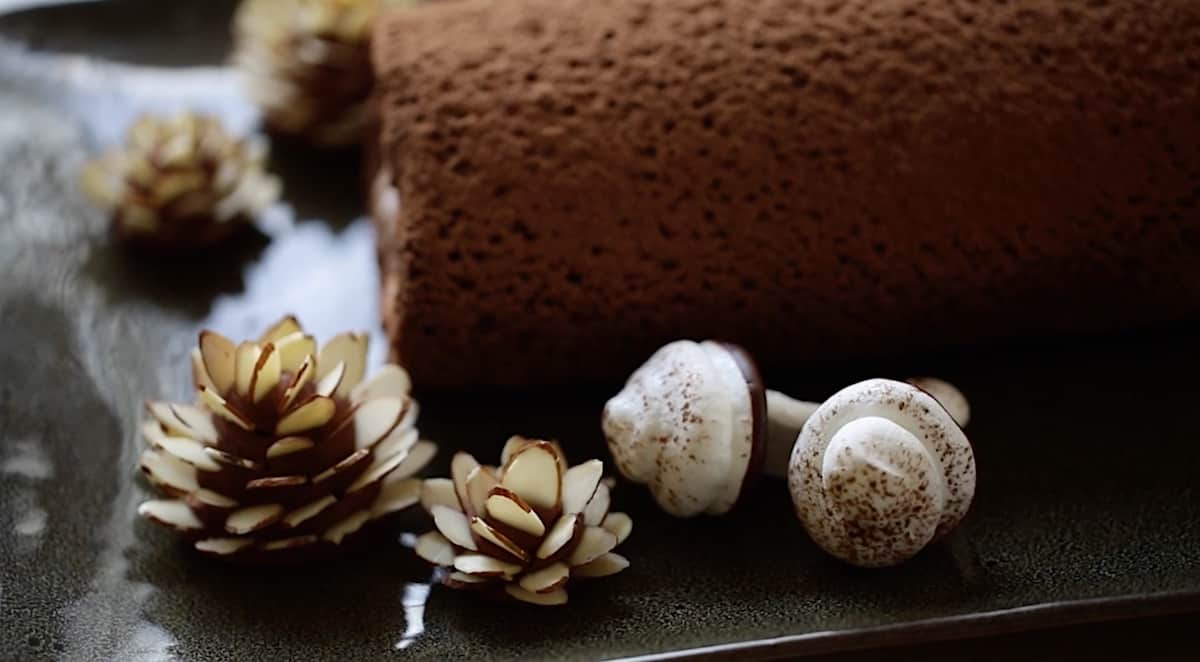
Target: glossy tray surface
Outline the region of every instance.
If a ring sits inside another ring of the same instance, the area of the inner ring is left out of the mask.
[[[428,585],[430,571],[393,536],[343,563],[273,571],[233,568],[196,558],[134,513],[149,491],[135,470],[142,399],[187,397],[187,352],[201,326],[249,337],[282,313],[294,311],[319,338],[350,327],[373,331],[373,362],[383,360],[372,235],[362,213],[357,155],[321,155],[290,145],[274,145],[272,168],[285,179],[284,204],[263,223],[263,233],[205,260],[138,261],[109,246],[104,219],[81,199],[75,182],[81,161],[114,142],[137,112],[192,107],[219,113],[236,131],[250,130],[257,119],[224,66],[229,2],[139,0],[38,9],[0,17],[0,555],[0,658],[19,660],[449,659],[472,658],[579,659],[742,650],[741,656],[783,655],[1200,608],[1200,452],[1197,448],[1195,321],[1121,336],[1014,343],[981,351],[814,365],[805,375],[767,375],[795,395],[818,399],[853,380],[878,375],[938,374],[957,382],[971,398],[980,487],[972,510],[958,533],[898,569],[864,571],[829,560],[809,542],[792,515],[784,483],[764,480],[736,516],[681,521],[658,512],[643,489],[622,483],[615,506],[633,515],[636,530],[621,549],[634,565],[616,578],[573,589],[569,607],[549,610],[480,603],[470,595]],[[490,457],[513,432],[561,439],[572,457],[604,456],[597,412],[616,384],[545,392],[444,394],[422,393],[421,433],[443,445],[432,472],[444,475],[450,449],[464,447]],[[416,511],[402,521],[401,531],[422,531],[429,523]]]

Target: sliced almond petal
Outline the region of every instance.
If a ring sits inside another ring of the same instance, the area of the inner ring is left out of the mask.
[[[185,404],[172,403],[169,407],[170,411],[176,420],[180,422],[187,430],[186,435],[208,444],[215,444],[219,436],[210,412],[204,408]],[[172,426],[167,426],[169,430]]]
[[[340,544],[348,536],[360,530],[365,523],[370,519],[370,512],[363,510],[354,513],[332,526],[323,534],[322,538],[336,544]]]
[[[230,422],[245,430],[252,430],[254,425],[243,415],[228,404],[226,400],[213,391],[206,388],[201,388],[199,392],[201,401],[213,412]]]
[[[292,436],[288,436],[276,441],[267,448],[266,455],[266,459],[273,459],[312,448],[315,446],[314,442],[310,439],[304,437]]]
[[[221,494],[205,488],[201,488],[191,493],[190,497],[205,505],[220,509],[231,509],[237,506],[238,502],[233,499]]]
[[[247,494],[255,495],[249,500],[254,501],[262,497],[261,495],[285,490],[289,488],[295,488],[308,484],[308,477],[299,475],[288,475],[286,476],[268,476],[254,479],[247,481],[246,486]]]
[[[332,396],[338,388],[345,374],[345,364],[340,362],[332,369],[325,373],[319,380],[315,388],[317,394],[325,396]]]
[[[487,467],[476,466],[469,473],[466,480],[466,493],[470,504],[469,510],[477,515],[482,515],[486,513],[486,502],[492,489],[498,486],[498,480]]]
[[[402,462],[389,477],[410,477],[421,471],[433,460],[437,452],[437,445],[429,441],[419,441],[412,445]],[[378,451],[383,452],[382,443]]]
[[[314,362],[316,358],[316,344],[314,338],[298,331],[273,341],[280,358],[281,370],[288,373],[295,373],[306,359],[311,358]]]
[[[376,398],[368,401],[360,405],[354,412],[353,419],[356,448],[369,448],[385,437],[396,425],[399,421],[404,408],[404,402],[396,398]]]
[[[419,434],[416,428],[411,427],[403,428],[398,424],[389,434],[376,444],[374,452],[381,455],[388,456],[403,452],[408,452],[417,442]]]
[[[231,467],[253,472],[260,470],[262,468],[257,463],[247,458],[243,458],[215,447],[205,447],[205,453],[209,455],[211,459],[226,466],[226,468]]]
[[[399,455],[383,458],[374,455],[371,465],[351,483],[345,492],[352,493],[381,480],[398,466],[404,459],[403,455]]]
[[[571,575],[575,577],[590,578],[604,577],[618,573],[629,566],[629,561],[624,557],[610,551],[588,563],[571,569]]]
[[[461,512],[442,505],[435,505],[430,511],[437,529],[450,541],[457,546],[474,551],[478,549],[471,535],[470,523],[467,517]]]
[[[208,554],[212,554],[220,556],[227,556],[235,553],[250,545],[254,542],[252,538],[211,538],[202,540],[196,542],[194,546],[197,551]]]
[[[610,512],[605,518],[602,525],[603,528],[616,536],[618,545],[626,540],[632,531],[633,525],[632,519],[626,513],[614,512]]]
[[[235,354],[235,386],[238,393],[244,396],[249,395],[254,369],[257,363],[261,349],[256,343],[244,342],[237,346]]]
[[[286,514],[282,519],[282,523],[289,528],[295,528],[319,514],[337,502],[336,498],[330,495],[328,495],[296,509]]]
[[[167,433],[162,426],[157,420],[147,420],[142,423],[141,428],[142,437],[148,448],[159,448],[161,445],[161,439],[168,437]]]
[[[262,550],[270,552],[292,550],[304,547],[318,542],[317,536],[311,534],[298,536],[275,540],[264,543],[259,546]]]
[[[138,514],[145,518],[178,531],[188,531],[202,528],[203,524],[183,501],[175,500],[150,500],[139,505]]]
[[[536,553],[538,559],[547,559],[555,556],[574,539],[581,525],[581,516],[577,514],[568,514],[562,516],[550,529],[543,540]]]
[[[339,363],[345,363],[345,372],[336,391],[338,396],[345,396],[362,381],[365,370],[368,337],[364,334],[350,333],[342,333],[332,338],[321,348],[318,358],[318,379],[322,378]]]
[[[251,395],[253,402],[257,403],[276,388],[281,378],[281,362],[279,354],[271,343],[262,347],[251,381]]]
[[[265,331],[259,339],[260,343],[274,342],[285,337],[298,332],[302,332],[301,326],[293,315],[287,315],[276,322]]]
[[[188,438],[164,436],[160,441],[159,448],[179,459],[201,470],[212,472],[220,470],[220,465],[213,460],[206,452],[207,446],[197,441]]]
[[[304,358],[301,364],[297,369],[294,374],[291,382],[285,390],[280,405],[280,410],[284,411],[290,408],[292,404],[305,386],[311,381],[315,372],[315,360],[311,355]]]
[[[170,403],[158,401],[147,401],[145,405],[148,412],[156,420],[169,432],[179,435],[187,436],[191,436],[191,431],[189,426],[177,418]]]
[[[460,504],[452,481],[446,478],[427,479],[422,482],[421,503],[426,512],[432,512],[434,506],[444,506],[462,512]]]
[[[512,436],[506,442],[501,452],[500,461],[501,468],[506,466],[511,458],[517,451],[533,442],[533,440],[520,436]]]
[[[583,512],[585,508],[595,493],[603,474],[603,463],[599,460],[591,460],[570,468],[562,477],[562,500],[563,512],[574,513]]]
[[[176,495],[189,493],[199,488],[195,467],[184,462],[167,453],[157,450],[148,450],[141,454],[139,463],[141,468],[146,474],[151,483],[169,494]]]
[[[547,442],[556,456],[560,470],[560,475],[563,475],[568,469],[568,465],[565,454],[560,443],[556,440],[552,440]]]
[[[336,410],[334,401],[328,397],[314,396],[294,409],[277,422],[275,432],[278,436],[289,435],[323,426],[331,420]]]
[[[432,564],[439,566],[450,566],[454,564],[455,552],[450,542],[437,531],[430,531],[418,537],[414,550],[417,556]]]
[[[264,504],[243,508],[235,511],[228,516],[225,523],[225,531],[235,535],[244,535],[267,527],[279,520],[283,513],[283,506],[279,504]]]
[[[148,410],[154,418],[160,422],[169,433],[179,436],[187,436],[208,444],[215,443],[218,435],[210,414],[208,410],[202,408],[189,405],[160,402],[151,402],[146,404]]]
[[[445,575],[449,581],[453,583],[478,585],[487,584],[493,580],[489,577],[472,575],[457,571],[453,571]]]
[[[467,489],[467,480],[473,470],[480,466],[474,457],[465,452],[459,451],[452,458],[450,466],[450,473],[459,501],[467,515],[472,516],[477,514],[474,508]]]
[[[517,495],[501,486],[497,486],[491,491],[481,512],[486,512],[489,517],[513,528],[540,538],[545,532],[545,525],[531,507]]]
[[[190,353],[190,357],[193,375],[193,384],[197,390],[202,386],[216,390],[216,387],[204,366],[202,354],[197,346]]]
[[[572,566],[576,566],[586,564],[611,551],[617,545],[617,536],[599,527],[589,526],[584,529],[578,544],[567,558],[567,563]]]
[[[546,593],[534,593],[526,590],[515,584],[509,584],[505,586],[506,592],[512,597],[520,601],[541,606],[555,606],[566,604],[568,599],[567,593],[565,589],[559,588]]]
[[[420,408],[418,402],[410,397],[401,398],[405,403],[405,408],[400,421],[397,425],[397,429],[415,429]]]
[[[520,579],[519,585],[522,589],[534,593],[545,593],[556,590],[564,585],[571,575],[570,568],[564,562],[555,563],[535,572],[527,574]]]
[[[602,482],[597,488],[596,492],[583,511],[584,523],[589,526],[597,526],[602,523],[607,513],[611,503],[611,497],[610,488]]]
[[[227,393],[234,384],[236,379],[235,360],[236,347],[233,342],[220,334],[208,330],[200,332],[198,344],[204,368],[213,386],[218,393]]]
[[[516,559],[524,563],[529,561],[528,553],[506,536],[501,533],[480,517],[475,517],[470,520],[470,528],[473,533],[496,546]]]
[[[372,459],[369,449],[360,449],[342,459],[334,465],[323,471],[313,478],[314,484],[320,484],[325,483],[338,476],[346,476],[357,470],[366,470],[361,467],[368,466]]]
[[[168,453],[185,462],[205,471],[218,471],[221,467],[211,460],[204,452],[205,444],[188,437],[168,435],[157,421],[150,420],[143,423],[142,430],[143,436],[150,448],[156,448]]]
[[[404,509],[419,502],[421,491],[421,479],[409,478],[404,480],[389,483],[385,482],[371,507],[370,514],[372,518],[379,518]]]
[[[403,399],[407,398],[411,391],[411,380],[407,372],[399,366],[394,364],[387,364],[374,373],[372,377],[353,388],[350,398],[352,402],[360,402],[379,397],[391,397]]]
[[[518,450],[510,459],[504,470],[502,484],[518,495],[527,503],[535,508],[554,509],[561,504],[561,481],[560,466],[557,455],[550,444],[546,442],[535,442]]]
[[[521,570],[521,566],[503,561],[489,556],[478,554],[459,554],[454,560],[454,567],[458,570],[467,574],[488,577],[496,577],[500,576],[509,577],[513,576]]]

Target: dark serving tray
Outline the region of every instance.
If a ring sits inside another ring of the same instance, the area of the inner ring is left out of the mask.
[[[134,261],[108,245],[104,219],[81,200],[75,182],[82,159],[115,140],[137,111],[197,107],[219,113],[240,131],[256,120],[222,61],[230,2],[140,0],[42,9],[0,17],[0,582],[0,656],[8,659],[145,660],[554,658],[726,654],[747,658],[801,654],[1200,609],[1200,459],[1195,414],[1200,388],[1195,321],[1118,336],[1016,342],[975,351],[815,364],[802,375],[769,375],[797,395],[818,398],[862,376],[930,373],[957,381],[971,397],[980,486],[972,511],[957,534],[899,568],[869,571],[847,567],[820,554],[795,522],[783,483],[769,480],[756,487],[747,506],[725,519],[675,520],[657,511],[643,490],[622,484],[615,498],[637,523],[623,551],[634,564],[618,577],[573,590],[569,607],[550,610],[488,604],[428,583],[430,571],[393,536],[346,562],[284,570],[232,568],[189,555],[163,531],[138,520],[134,508],[149,492],[135,471],[142,398],[187,396],[187,351],[202,325],[236,336],[253,334],[279,314],[293,311],[322,338],[347,327],[374,331],[374,361],[382,360],[371,230],[361,215],[358,158],[275,144],[272,168],[285,179],[285,204],[263,223],[264,233],[206,260]],[[490,456],[512,432],[562,439],[573,456],[603,455],[597,411],[616,385],[552,391],[460,394],[422,394],[421,432],[443,446],[433,472],[444,473],[450,449],[465,447]],[[416,511],[402,525],[407,532],[429,526]]]

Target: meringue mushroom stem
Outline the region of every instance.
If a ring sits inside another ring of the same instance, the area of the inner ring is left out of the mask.
[[[960,428],[964,429],[968,426],[970,419],[970,407],[968,399],[957,387],[947,381],[933,377],[913,377],[905,380],[910,384],[926,392],[945,408]]]
[[[786,477],[793,446],[805,422],[820,407],[819,403],[798,400],[780,392],[766,389],[767,430],[764,457],[764,470],[767,475]],[[966,396],[955,386],[944,380],[932,377],[914,377],[905,381],[926,392],[941,404],[960,427],[965,428],[969,422],[970,408]]]
[[[767,389],[765,393],[767,418],[766,445],[764,453],[764,470],[769,476],[786,477],[793,446],[805,422],[821,404],[797,400],[778,391]]]

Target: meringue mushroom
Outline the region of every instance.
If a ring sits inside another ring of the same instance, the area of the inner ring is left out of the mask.
[[[955,386],[941,379],[933,377],[913,377],[906,380],[909,384],[917,387],[929,394],[943,406],[961,428],[966,429],[970,420],[970,409],[969,402],[964,394]]]
[[[674,516],[687,517],[702,513],[718,515],[733,509],[752,479],[763,472],[780,477],[786,476],[793,446],[804,423],[821,405],[797,400],[766,388],[751,356],[742,348],[728,342],[679,340],[662,347],[631,375],[623,390],[606,403],[601,423],[611,453],[620,472],[631,481],[648,485],[659,506]],[[964,408],[967,400],[952,386],[938,379],[933,387],[956,393]]]
[[[781,477],[786,476],[794,443],[806,420],[820,407],[821,403],[801,401],[774,390],[766,390],[767,410],[769,414],[765,469],[768,474]],[[930,394],[950,415],[960,428],[966,428],[970,419],[970,408],[968,398],[955,386],[941,378],[927,377],[910,377],[904,381]]]
[[[903,562],[954,528],[963,518],[975,493],[976,471],[972,448],[959,425],[946,409],[928,393],[908,383],[884,379],[872,379],[846,387],[822,404],[806,421],[793,449],[787,478],[796,514],[813,540],[828,553],[851,564],[867,567],[889,566]]]
[[[726,513],[736,504],[749,478],[760,473],[765,449],[767,401],[763,386],[751,357],[738,346],[709,341],[699,343],[683,340],[665,345],[631,375],[624,389],[606,403],[601,424],[617,469],[630,481],[647,484],[658,504],[668,513],[682,517]]]

